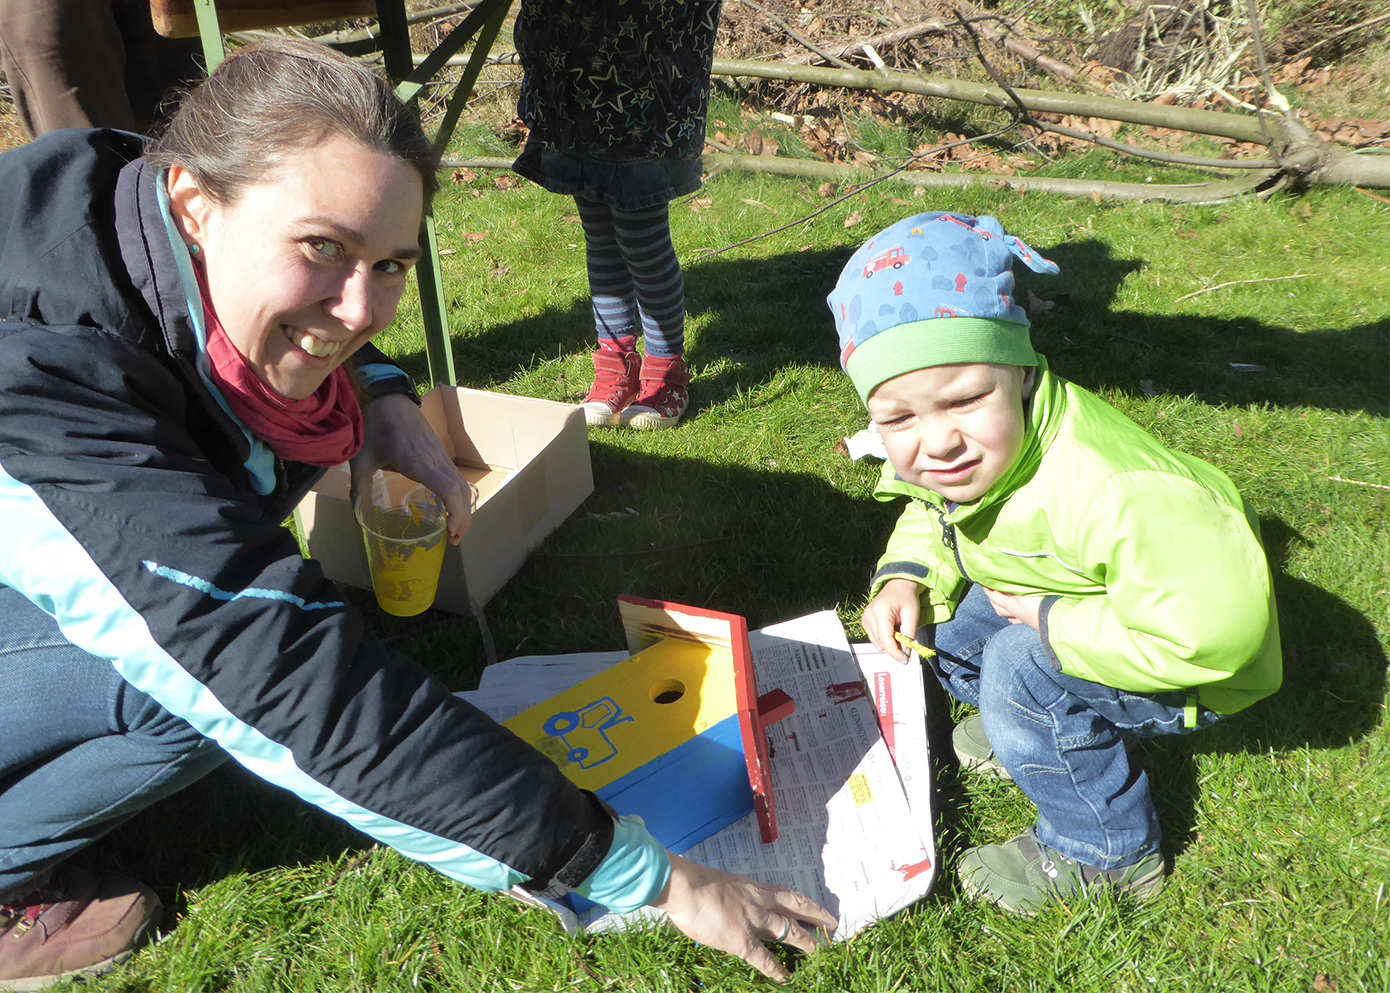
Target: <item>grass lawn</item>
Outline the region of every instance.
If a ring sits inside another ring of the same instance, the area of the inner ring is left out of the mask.
[[[868,577],[898,511],[870,497],[877,465],[849,462],[835,446],[867,420],[837,362],[835,333],[823,299],[853,248],[891,221],[922,209],[988,213],[1062,266],[1055,278],[1019,271],[1020,291],[1056,305],[1034,316],[1034,343],[1058,373],[1096,391],[1169,444],[1220,466],[1258,508],[1276,577],[1286,660],[1285,687],[1274,697],[1201,736],[1144,745],[1173,872],[1164,893],[1144,907],[1104,899],[1025,920],[963,900],[952,873],[963,847],[1007,839],[1033,822],[1034,810],[1010,784],[962,777],[951,762],[939,768],[940,884],[922,904],[796,966],[793,988],[810,990],[1071,991],[1390,991],[1390,729],[1386,723],[1390,550],[1385,521],[1390,482],[1390,207],[1345,188],[1203,208],[1101,203],[986,189],[922,195],[886,183],[792,229],[706,259],[699,255],[795,220],[822,203],[813,182],[724,174],[672,209],[674,238],[686,267],[693,408],[675,431],[590,433],[596,490],[486,608],[498,656],[621,647],[615,596],[626,592],[743,613],[755,627],[833,606],[855,638]],[[155,885],[171,908],[171,930],[123,969],[87,990],[734,990],[766,987],[750,968],[663,931],[620,938],[570,939],[543,914],[460,888],[236,770],[226,770],[143,814],[84,854],[86,864],[118,867]],[[504,190],[482,173],[472,184],[448,186],[437,206],[459,384],[576,403],[588,388],[592,337],[580,231],[572,202],[522,182]],[[368,596],[350,593],[382,635],[459,690],[474,686],[486,656],[477,622],[433,612],[409,621],[381,616]],[[425,379],[418,315],[409,303],[383,347]],[[1067,171],[1143,182],[1153,169],[1114,166],[1099,154],[1065,163]]]

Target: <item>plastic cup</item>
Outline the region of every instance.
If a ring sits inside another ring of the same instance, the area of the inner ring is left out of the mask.
[[[435,598],[445,549],[447,545],[445,508],[438,497],[427,488],[397,474],[377,471],[355,505],[354,512],[362,530],[374,594],[381,609],[395,616],[407,617],[420,614],[431,606]]]

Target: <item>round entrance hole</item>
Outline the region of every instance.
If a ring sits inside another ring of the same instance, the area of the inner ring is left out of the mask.
[[[664,680],[653,685],[650,691],[650,697],[656,704],[672,704],[681,699],[685,693],[685,685],[680,681],[672,679]]]

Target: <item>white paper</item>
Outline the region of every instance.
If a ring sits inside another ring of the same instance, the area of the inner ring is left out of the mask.
[[[870,421],[868,426],[855,434],[844,439],[845,446],[850,458],[856,461],[866,457],[871,457],[886,461],[887,455],[883,440],[877,429],[877,425]]]
[[[910,806],[915,811],[930,813],[932,777],[927,729],[922,665],[915,652],[910,653],[908,664],[901,663],[867,643],[858,643],[852,646],[857,661],[876,704],[876,714],[881,732],[893,757]],[[931,832],[933,821],[929,816],[922,825],[924,832]]]
[[[577,653],[549,656],[527,656],[515,658],[486,667],[476,690],[460,692],[454,695],[469,702],[499,723],[506,721],[535,705],[582,682],[615,663],[631,656],[625,651]]]

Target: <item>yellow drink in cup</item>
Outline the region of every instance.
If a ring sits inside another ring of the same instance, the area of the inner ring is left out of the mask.
[[[414,616],[429,608],[435,597],[447,539],[445,528],[446,514],[442,503],[432,491],[394,473],[376,472],[369,489],[362,493],[355,508],[356,517],[362,528],[371,580],[378,604],[385,612],[402,617]]]

